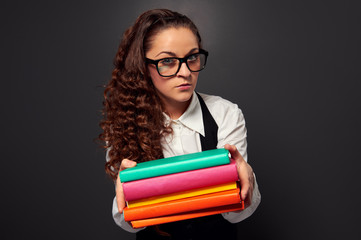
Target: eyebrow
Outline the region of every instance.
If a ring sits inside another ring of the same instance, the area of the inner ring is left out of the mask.
[[[177,56],[174,52],[168,51],[163,51],[159,53],[154,57],[156,57],[162,54],[166,54],[170,55],[174,57],[178,57]],[[185,56],[189,55],[190,54],[191,54],[197,50],[199,50],[199,48],[194,48],[190,50]]]

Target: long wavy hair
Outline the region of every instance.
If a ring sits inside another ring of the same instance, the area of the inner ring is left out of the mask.
[[[100,123],[100,127],[104,130],[98,137],[103,143],[104,149],[107,149],[108,159],[105,165],[105,172],[115,181],[122,160],[126,158],[138,162],[142,162],[156,159],[163,158],[161,139],[164,134],[171,134],[171,128],[165,125],[164,109],[161,101],[156,92],[145,63],[145,54],[151,47],[152,40],[155,35],[161,31],[172,27],[176,28],[183,27],[190,29],[198,39],[199,47],[201,47],[201,38],[197,28],[193,22],[187,17],[176,12],[165,9],[153,9],[145,12],[139,16],[134,24],[124,32],[123,36],[114,60],[114,68],[111,79],[105,87],[104,93],[103,110],[103,118]]]

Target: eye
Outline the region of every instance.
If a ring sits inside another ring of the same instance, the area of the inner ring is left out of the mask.
[[[199,54],[193,54],[189,56],[187,60],[189,62],[195,61],[198,60],[199,56]]]
[[[168,65],[166,66],[172,65],[176,63],[176,59],[170,58],[166,58],[161,60],[160,59],[159,64],[164,65]]]

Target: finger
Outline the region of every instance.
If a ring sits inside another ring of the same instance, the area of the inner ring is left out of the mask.
[[[122,213],[125,206],[125,199],[123,189],[123,187],[120,180],[119,174],[118,174],[116,182],[116,199],[119,213]],[[120,171],[124,170],[128,168],[135,167],[137,163],[134,161],[129,160],[127,159],[123,159],[120,166],[119,171]]]
[[[124,196],[123,189],[122,185],[120,181],[119,175],[118,175],[116,183],[116,199],[119,213],[122,213],[125,206],[125,201]]]
[[[120,166],[119,170],[121,171],[128,168],[135,167],[137,163],[134,161],[126,159],[123,159]]]
[[[247,164],[246,163],[245,167],[240,169],[239,171],[239,175],[241,187],[241,191],[240,196],[241,194],[241,198],[245,203],[245,207],[247,207],[250,205],[251,205],[253,193],[254,180],[252,168]]]
[[[226,149],[230,152],[231,156],[231,158],[235,160],[236,161],[244,160],[242,156],[237,149],[236,146],[228,144],[227,144],[223,147]]]
[[[241,180],[240,178],[241,190],[241,198],[244,202],[245,201],[249,193],[250,188],[250,184],[247,178],[247,180],[246,180],[242,178]]]
[[[248,193],[248,194],[245,201],[245,207],[247,207],[251,205],[252,201],[253,191],[253,187],[250,187]]]

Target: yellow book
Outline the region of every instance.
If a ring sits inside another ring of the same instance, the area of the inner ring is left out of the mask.
[[[200,188],[186,191],[163,195],[147,198],[137,200],[129,201],[127,203],[128,208],[131,208],[143,206],[158,203],[165,202],[173,200],[186,198],[206,194],[223,191],[229,190],[238,188],[236,182],[229,182],[231,183],[227,183],[218,185],[214,185],[207,187]]]

